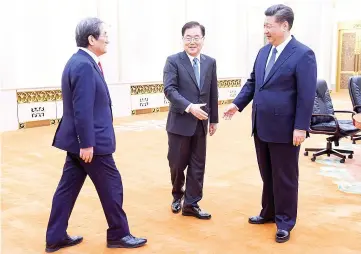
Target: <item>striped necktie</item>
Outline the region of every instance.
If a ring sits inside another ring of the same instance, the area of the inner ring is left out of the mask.
[[[273,66],[274,65],[277,52],[277,50],[275,47],[272,51],[272,54],[268,64],[265,71],[264,80],[265,81],[267,77],[269,74],[269,73]]]

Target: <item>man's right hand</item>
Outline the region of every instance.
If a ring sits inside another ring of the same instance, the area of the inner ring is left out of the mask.
[[[80,158],[84,160],[85,163],[90,163],[92,161],[93,155],[93,147],[88,147],[90,148],[81,148],[80,151]]]
[[[235,104],[231,103],[226,109],[224,113],[223,119],[224,118],[226,120],[231,120],[231,119],[236,112],[238,111],[238,107]]]
[[[189,111],[197,118],[200,120],[207,120],[208,118],[208,114],[204,111],[201,109],[201,107],[206,105],[206,103],[202,104],[192,104]]]

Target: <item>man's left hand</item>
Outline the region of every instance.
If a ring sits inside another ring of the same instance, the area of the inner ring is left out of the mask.
[[[302,141],[303,143],[306,137],[306,131],[304,130],[299,130],[295,129],[293,133],[293,144],[294,146],[298,146],[301,145]]]
[[[217,129],[217,123],[210,123],[209,128],[209,133],[211,137],[216,131]]]

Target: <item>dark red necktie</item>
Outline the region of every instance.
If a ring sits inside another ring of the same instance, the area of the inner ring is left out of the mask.
[[[98,61],[98,65],[103,75],[104,75],[101,63],[99,62]]]

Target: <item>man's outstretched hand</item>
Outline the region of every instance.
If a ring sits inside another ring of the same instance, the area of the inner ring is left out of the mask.
[[[234,115],[238,110],[238,108],[235,104],[231,103],[231,104],[227,106],[226,110],[224,112],[223,118],[226,120],[231,120]]]
[[[192,104],[189,111],[197,118],[200,120],[207,120],[208,118],[208,114],[204,111],[201,109],[201,107],[206,105],[205,103],[203,104]]]

